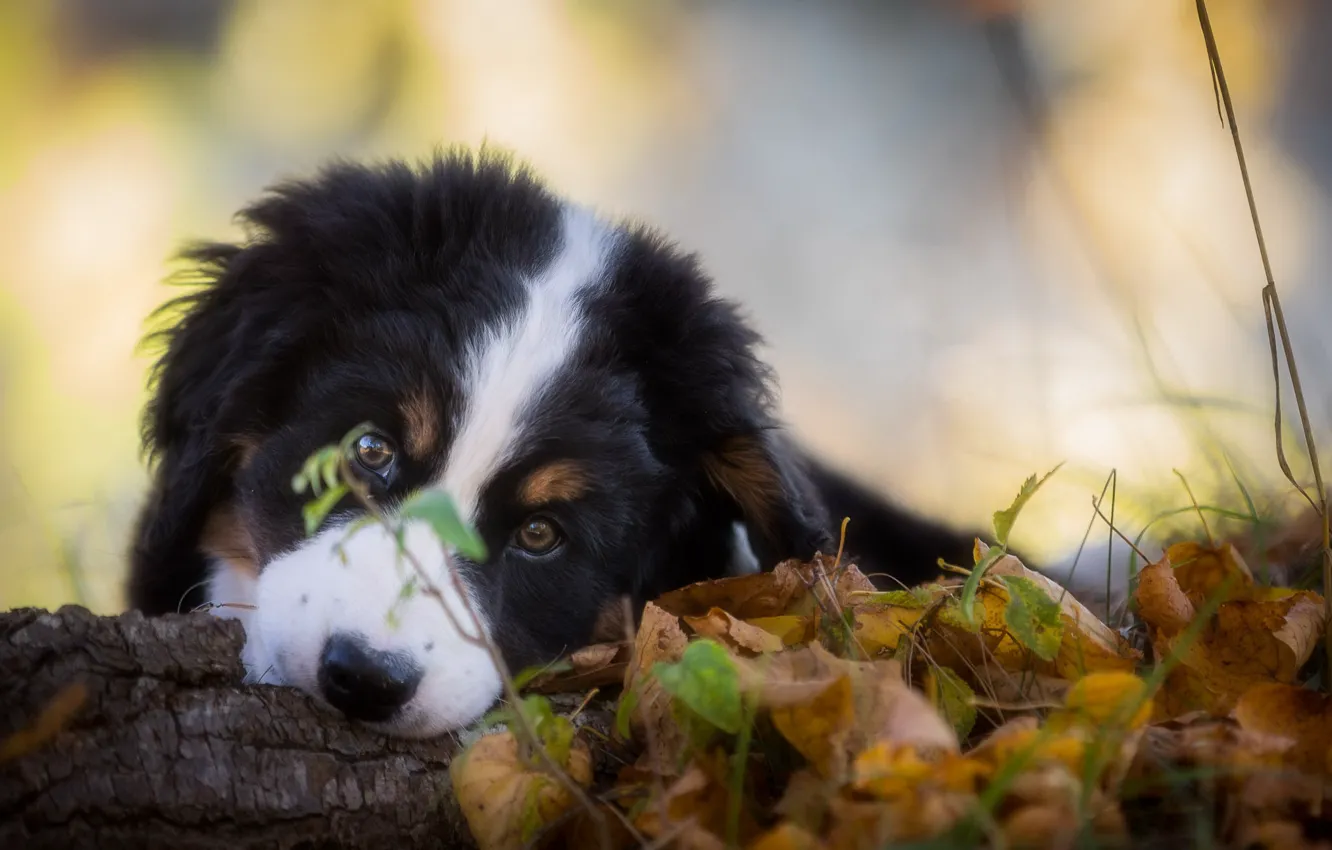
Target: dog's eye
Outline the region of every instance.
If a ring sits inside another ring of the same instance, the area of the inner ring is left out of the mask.
[[[532,517],[525,521],[515,534],[515,540],[518,546],[530,554],[538,555],[548,553],[558,546],[563,539],[562,533],[557,525],[552,521],[542,517]]]
[[[396,453],[392,444],[383,436],[373,433],[368,433],[361,436],[356,442],[354,448],[356,460],[360,466],[369,471],[382,477],[393,463]]]

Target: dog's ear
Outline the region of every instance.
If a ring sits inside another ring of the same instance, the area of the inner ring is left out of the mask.
[[[733,505],[747,532],[750,545],[764,570],[787,558],[808,559],[818,551],[827,552],[832,542],[829,519],[807,470],[805,459],[791,440],[772,427],[724,437],[716,449],[703,457],[704,472],[711,487]]]
[[[204,285],[162,307],[156,316],[168,319],[168,327],[148,339],[163,346],[150,385],[152,395],[143,421],[143,442],[150,459],[152,485],[136,522],[130,553],[129,606],[151,614],[188,610],[202,602],[209,567],[199,545],[215,512],[224,507],[232,492],[231,475],[245,453],[244,435],[262,406],[253,395],[254,375],[269,362],[280,339],[281,318],[266,314],[258,289],[246,281],[251,263],[246,250],[226,245],[207,245],[186,254]]]

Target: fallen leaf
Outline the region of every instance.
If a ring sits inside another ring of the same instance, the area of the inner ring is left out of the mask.
[[[517,740],[510,732],[482,736],[449,767],[456,798],[480,850],[505,850],[525,847],[541,830],[575,805],[575,797],[561,781],[540,769],[526,764],[520,758]],[[564,768],[569,778],[582,787],[590,785],[592,777],[592,758],[581,740],[575,739]]]
[[[932,665],[927,668],[923,683],[925,692],[937,712],[953,726],[958,740],[965,740],[970,733],[975,723],[977,715],[974,692],[958,674],[949,668]]]
[[[1309,591],[1257,589],[1248,598],[1232,596],[1220,604],[1213,618],[1185,651],[1180,640],[1198,612],[1178,580],[1168,555],[1142,571],[1136,597],[1158,660],[1182,653],[1178,666],[1169,673],[1157,702],[1157,720],[1200,709],[1219,715],[1229,713],[1236,700],[1253,686],[1268,682],[1292,683],[1312,653],[1325,623],[1322,597]],[[1203,565],[1208,568],[1194,579],[1207,586],[1222,567],[1207,566],[1210,562],[1224,565],[1225,559],[1214,559]],[[1171,549],[1193,557],[1198,548]]]
[[[1326,774],[1329,750],[1332,746],[1332,697],[1309,689],[1280,683],[1267,683],[1254,686],[1239,698],[1232,713],[1242,729],[1292,739],[1296,744],[1284,753],[1289,763],[1307,772],[1318,774]]]
[[[1167,548],[1165,560],[1172,566],[1176,580],[1195,608],[1202,607],[1225,586],[1225,599],[1247,598],[1255,583],[1251,572],[1236,547],[1228,543],[1216,548],[1208,547],[1192,540],[1173,544]]]
[[[594,644],[581,648],[570,655],[568,659],[570,669],[546,675],[538,675],[527,685],[528,689],[542,693],[562,693],[579,692],[623,682],[629,659],[632,653],[631,648],[623,642]]]
[[[748,846],[747,850],[819,850],[825,846],[818,837],[796,824],[786,821],[779,824],[761,835]]]
[[[771,617],[758,617],[743,621],[780,638],[784,646],[794,646],[808,641],[812,635],[812,623],[809,618],[796,615],[780,615]]]
[[[757,617],[771,617],[786,614],[793,600],[805,594],[805,585],[795,570],[788,563],[778,565],[773,571],[749,574],[696,583],[664,594],[655,601],[656,606],[676,616],[699,616],[714,608],[720,608],[737,618],[746,620]]]
[[[1091,730],[1104,730],[1108,728],[1131,730],[1144,726],[1153,714],[1153,702],[1146,689],[1146,684],[1134,674],[1119,672],[1102,672],[1090,674],[1078,680],[1066,694],[1064,708],[1050,715],[1046,724],[1057,730],[1076,724]]]
[[[1048,599],[1058,604],[1060,611],[1062,639],[1051,669],[1037,664],[1036,672],[1072,680],[1091,672],[1113,670],[1133,671],[1142,655],[1061,586],[1046,576],[1028,568],[1016,557],[1010,554],[999,559],[987,573],[996,578],[1005,577],[1026,579],[1041,590]]]
[[[678,618],[652,603],[647,603],[636,637],[633,655],[625,669],[624,690],[621,696],[621,709],[629,708],[629,723],[634,739],[652,744],[657,751],[648,755],[659,761],[678,751],[683,736],[672,714],[671,698],[651,672],[657,663],[678,661],[688,645],[688,639],[681,627]]]
[[[676,836],[669,846],[709,850],[714,847],[720,850],[726,846],[721,837],[726,834],[729,809],[730,791],[726,780],[729,762],[724,752],[719,750],[694,759],[683,774],[666,789],[664,797],[659,803],[648,805],[635,820],[635,824],[644,835],[650,838],[660,838],[668,834]],[[742,841],[758,833],[758,826],[746,807],[742,806],[739,834]]]
[[[696,634],[717,640],[725,644],[730,649],[754,655],[779,651],[785,647],[783,639],[758,626],[738,619],[720,608],[713,607],[705,614],[697,616],[686,615],[681,618]]]
[[[837,777],[844,771],[846,764],[845,740],[855,724],[855,709],[850,674],[843,674],[834,680],[819,694],[807,702],[772,709],[771,719],[777,730],[824,776]]]
[[[729,734],[738,734],[744,720],[744,709],[739,677],[735,667],[725,649],[715,641],[703,639],[689,643],[678,662],[659,662],[653,666],[653,676],[668,693],[710,724]]]

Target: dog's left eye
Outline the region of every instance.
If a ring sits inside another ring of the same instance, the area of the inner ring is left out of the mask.
[[[556,548],[563,540],[563,536],[558,526],[551,520],[539,516],[535,516],[527,519],[524,523],[515,533],[515,540],[520,548],[532,555],[539,555],[547,553]]]
[[[391,442],[381,435],[374,433],[369,433],[361,436],[357,441],[354,447],[356,461],[362,467],[380,477],[384,477],[392,465],[396,455],[396,451]]]

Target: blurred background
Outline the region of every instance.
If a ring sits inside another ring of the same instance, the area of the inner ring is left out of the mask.
[[[1236,504],[1239,480],[1278,509],[1294,505],[1274,457],[1272,377],[1260,290],[1264,280],[1228,132],[1220,122],[1193,0],[577,0],[3,0],[0,16],[0,607],[81,602],[101,612],[119,610],[127,532],[146,481],[137,432],[150,358],[136,349],[150,311],[171,294],[164,281],[181,240],[237,236],[230,215],[274,179],[307,173],[329,157],[424,157],[439,145],[492,143],[529,160],[565,195],[661,226],[701,255],[725,292],[742,300],[767,339],[792,428],[820,452],[867,483],[948,521],[980,523],[1009,501],[1025,476],[1068,462],[1018,524],[1017,543],[1050,560],[1078,547],[1109,471],[1116,470],[1115,517],[1131,533],[1160,512],[1190,504],[1175,469],[1203,502]],[[1332,456],[1332,365],[1325,340],[1332,322],[1332,52],[1332,4],[1315,0],[1212,0],[1210,8],[1239,116],[1263,222],[1315,425]],[[1286,443],[1297,475],[1311,476],[1291,426]]]

